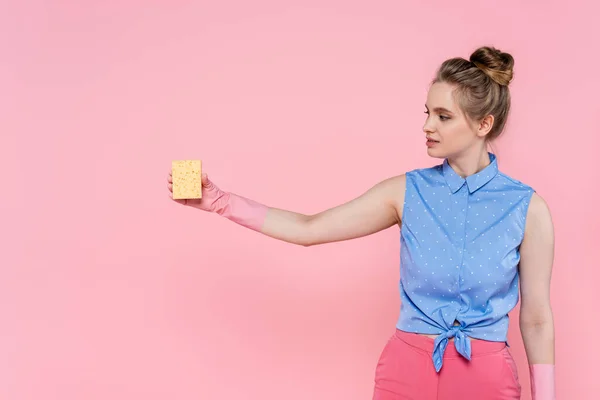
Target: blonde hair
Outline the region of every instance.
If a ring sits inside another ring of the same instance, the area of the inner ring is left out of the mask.
[[[472,53],[469,60],[460,57],[448,59],[441,64],[432,83],[443,82],[456,86],[454,93],[455,99],[466,116],[474,121],[479,121],[488,115],[494,115],[493,125],[485,140],[491,141],[499,137],[505,126],[510,110],[510,92],[508,86],[513,78],[514,59],[510,54],[502,52],[493,47],[484,46],[479,48]]]

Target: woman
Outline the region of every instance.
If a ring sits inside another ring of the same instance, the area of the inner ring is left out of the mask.
[[[521,391],[517,371],[506,341],[510,311],[518,304],[520,280],[520,328],[528,359],[533,400],[554,399],[554,327],[549,293],[554,248],[553,223],[546,203],[531,187],[500,172],[496,156],[486,148],[503,131],[510,108],[509,84],[513,74],[513,57],[492,47],[481,47],[472,54],[469,61],[456,57],[442,63],[428,91],[424,130],[428,154],[444,161],[437,166],[413,170],[384,180],[349,202],[313,215],[306,215],[266,206],[255,201],[219,189],[203,174],[203,200],[175,200],[183,204],[219,214],[243,226],[274,238],[305,246],[310,246],[366,236],[398,224],[401,228],[400,314],[395,331],[383,350],[376,368],[374,399],[520,399]],[[167,185],[172,194],[172,179],[170,174]]]

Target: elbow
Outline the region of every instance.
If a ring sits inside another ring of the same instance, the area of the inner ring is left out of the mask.
[[[553,341],[555,336],[554,325],[552,319],[539,319],[535,320],[522,321],[520,324],[520,332],[521,336],[526,343],[538,342]]]
[[[549,306],[543,310],[533,313],[527,313],[521,312],[520,317],[520,323],[521,329],[538,329],[542,327],[551,326],[553,325],[553,316],[552,311]]]
[[[312,228],[312,216],[304,216],[301,227],[299,231],[298,240],[296,240],[296,244],[300,245],[304,247],[310,247],[316,244],[314,236],[312,233],[313,229]]]
[[[553,327],[553,323],[552,319],[543,319],[545,320],[539,319],[541,320],[529,321],[521,321],[519,325],[520,325],[520,330],[523,331],[535,331],[542,330]]]
[[[300,245],[304,247],[310,247],[316,245],[314,244],[318,244],[308,235],[305,234],[301,236],[301,237],[297,242],[296,240],[296,244]]]
[[[310,247],[330,243],[339,240],[335,238],[330,229],[324,226],[324,224],[316,219],[314,215],[304,217],[301,229],[299,231],[298,235],[299,239],[294,242],[301,245],[304,247]]]

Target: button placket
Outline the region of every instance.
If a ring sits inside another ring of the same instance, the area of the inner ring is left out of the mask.
[[[457,260],[458,269],[457,286],[457,315],[460,311],[461,307],[461,282],[464,278],[464,271],[465,273],[464,263],[466,251],[466,238],[467,220],[469,205],[469,193],[468,186],[465,184],[459,192],[459,212],[457,220],[461,222],[457,230],[459,233],[457,236],[457,245],[459,256],[459,260]]]

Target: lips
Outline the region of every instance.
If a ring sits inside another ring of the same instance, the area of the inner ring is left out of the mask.
[[[430,138],[427,138],[426,142],[426,146],[429,148],[435,147],[438,142],[439,144],[439,141],[434,140]]]

